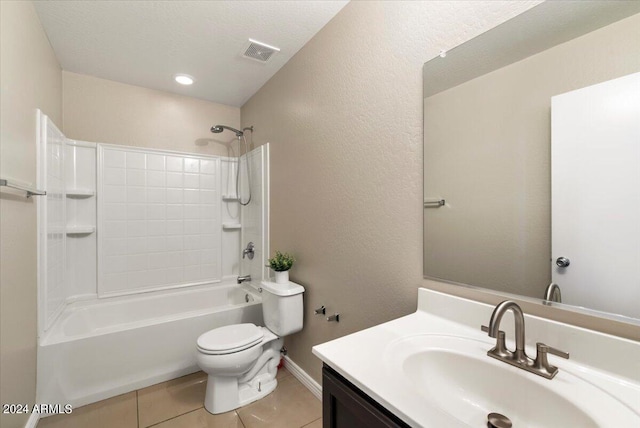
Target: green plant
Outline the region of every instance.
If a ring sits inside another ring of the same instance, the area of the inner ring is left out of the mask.
[[[287,253],[281,253],[280,251],[276,251],[273,258],[268,259],[269,264],[268,266],[272,269],[277,272],[286,271],[290,269],[295,261],[294,257]]]

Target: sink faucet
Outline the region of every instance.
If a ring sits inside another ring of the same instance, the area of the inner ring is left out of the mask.
[[[555,302],[562,303],[561,291],[559,286],[555,283],[552,282],[551,284],[546,288],[544,298],[547,302]]]
[[[244,282],[251,281],[251,275],[246,275],[242,276],[238,276],[237,279],[237,283],[240,284]]]
[[[488,356],[549,379],[553,378],[558,373],[558,368],[549,364],[547,357],[548,352],[566,359],[569,359],[569,354],[541,343],[537,343],[537,353],[535,361],[527,356],[525,350],[525,324],[523,312],[519,305],[513,301],[506,300],[497,305],[492,314],[489,322],[489,326],[481,326],[482,331],[487,332],[489,336],[496,339],[496,346],[487,352]],[[500,324],[503,316],[509,310],[513,311],[515,322],[515,335],[516,347],[514,352],[509,351],[506,347],[505,340],[505,333],[499,329]]]
[[[510,301],[503,301],[495,308],[491,316],[488,329],[489,336],[493,338],[498,338],[499,327],[503,316],[509,310],[513,311],[515,322],[516,347],[512,357],[517,362],[524,364],[530,363],[524,349],[525,335],[524,316],[522,310],[517,303]]]

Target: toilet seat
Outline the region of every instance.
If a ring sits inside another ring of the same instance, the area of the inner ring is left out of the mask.
[[[201,335],[197,341],[197,347],[200,352],[211,355],[221,355],[239,352],[250,348],[262,342],[264,335],[263,329],[250,323],[225,326],[211,330]]]

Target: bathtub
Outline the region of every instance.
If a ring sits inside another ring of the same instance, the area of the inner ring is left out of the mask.
[[[263,326],[261,299],[255,288],[248,284],[213,284],[188,290],[162,292],[70,303],[38,343],[37,403],[70,404],[77,407],[198,371],[196,362],[196,340],[199,335],[213,328],[231,324],[249,322]]]

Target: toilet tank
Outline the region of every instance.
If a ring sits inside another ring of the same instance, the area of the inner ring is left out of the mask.
[[[261,283],[262,291],[262,298],[263,316],[266,327],[275,334],[280,337],[295,333],[301,330],[303,326],[303,295],[304,289],[301,285],[291,282],[284,284],[264,281]]]

